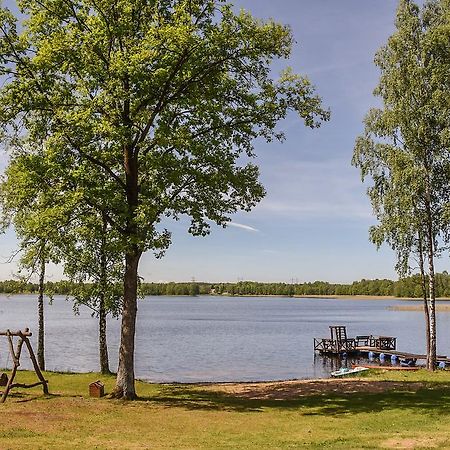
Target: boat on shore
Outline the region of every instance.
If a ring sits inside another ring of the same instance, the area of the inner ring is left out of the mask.
[[[365,371],[370,370],[367,368],[359,366],[356,366],[351,369],[344,367],[343,367],[337,371],[331,372],[331,376],[334,377],[343,377],[358,374]]]

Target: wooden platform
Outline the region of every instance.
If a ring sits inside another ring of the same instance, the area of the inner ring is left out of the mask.
[[[403,359],[407,359],[426,360],[427,356],[423,354],[419,354],[400,351],[394,350],[386,350],[375,347],[367,346],[356,346],[356,351],[361,354],[367,354],[371,352],[378,356],[381,353],[388,357],[395,355],[396,356]],[[443,361],[450,364],[450,359],[445,355],[437,355],[437,361]]]
[[[376,365],[372,364],[352,364],[352,368],[357,367],[362,367],[370,369],[390,370],[397,371],[417,371],[422,367],[415,366],[413,367],[395,366]]]
[[[330,326],[330,338],[314,338],[314,350],[322,354],[336,355],[346,353],[348,354],[357,353],[359,348],[369,348],[386,351],[395,351],[396,347],[396,337],[386,336],[362,335],[357,336],[354,338],[348,338],[347,335],[345,326]]]
[[[353,338],[347,338],[346,326],[330,326],[330,338],[322,338],[320,339],[314,338],[314,351],[326,355],[341,355],[345,354],[352,355],[360,355],[368,357],[371,352],[374,356],[378,356],[382,353],[387,358],[395,356],[400,359],[413,360],[427,360],[427,355],[405,352],[396,350],[397,338],[390,336],[360,335]],[[437,355],[437,361],[450,365],[450,358],[445,355]]]

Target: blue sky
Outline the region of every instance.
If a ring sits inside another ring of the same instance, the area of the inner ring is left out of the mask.
[[[213,226],[211,235],[205,238],[188,236],[186,220],[168,224],[174,241],[163,260],[156,260],[151,253],[143,256],[140,273],[146,281],[184,281],[193,279],[205,281],[236,281],[240,279],[264,281],[299,282],[319,280],[334,282],[348,282],[363,278],[395,278],[393,253],[387,247],[378,251],[368,240],[368,227],[375,223],[358,171],[350,165],[355,137],[362,131],[362,119],[369,108],[378,104],[372,93],[378,79],[378,72],[373,63],[374,54],[393,31],[397,1],[393,0],[317,0],[234,0],[235,8],[244,8],[261,18],[271,18],[291,26],[296,40],[291,59],[277,63],[274,72],[288,65],[297,72],[308,75],[332,113],[332,120],[317,130],[306,129],[298,118],[290,116],[280,124],[287,138],[284,144],[257,142],[256,146],[262,181],[267,190],[267,197],[250,213],[239,213],[234,218],[234,225],[224,229]],[[5,261],[15,246],[14,234],[9,232],[0,238],[0,258]],[[2,263],[0,267],[0,278],[10,278],[15,269],[15,264]],[[60,276],[60,269],[52,267],[51,276],[57,280]],[[445,262],[437,267],[442,269],[449,265]]]

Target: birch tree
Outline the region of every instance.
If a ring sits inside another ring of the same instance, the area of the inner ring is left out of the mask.
[[[408,268],[411,255],[417,254],[423,282],[423,291],[427,328],[428,368],[434,370],[436,362],[435,274],[434,265],[441,246],[448,240],[448,222],[445,215],[450,196],[449,184],[450,164],[449,130],[450,52],[449,4],[447,0],[428,1],[422,10],[410,0],[401,0],[397,12],[396,31],[375,57],[375,62],[381,72],[380,81],[374,93],[383,100],[383,108],[370,111],[365,119],[365,133],[356,140],[353,163],[361,169],[362,177],[370,177],[373,183],[368,192],[379,226],[372,228],[372,238],[379,245],[384,241],[397,251],[399,273],[404,275]]]
[[[45,172],[41,171],[40,157],[36,152],[36,146],[32,151],[31,147],[27,150],[31,153],[26,159],[19,156],[12,158],[2,178],[0,185],[0,206],[2,231],[12,225],[19,241],[19,248],[17,252],[20,256],[19,267],[20,272],[26,271],[28,278],[34,275],[38,275],[38,335],[37,358],[41,370],[45,370],[45,322],[44,305],[46,265],[50,262],[59,262],[54,246],[59,234],[55,227],[55,223],[62,227],[67,220],[66,208],[58,205],[58,199],[43,181],[39,174],[45,176]],[[70,208],[70,203],[64,199],[65,205]]]
[[[61,260],[64,266],[64,274],[75,284],[70,293],[76,312],[81,305],[87,306],[98,319],[99,357],[100,370],[102,374],[110,373],[110,365],[107,338],[107,316],[119,317],[122,309],[123,299],[123,287],[121,283],[123,279],[124,265],[123,256],[117,246],[117,237],[109,225],[105,217],[94,211],[84,211],[81,219],[67,230],[69,234],[65,238],[60,248]]]
[[[117,238],[104,218],[91,208],[79,201],[61,180],[50,158],[44,158],[38,147],[23,153],[23,141],[21,149],[11,160],[0,185],[0,197],[3,216],[3,228],[13,225],[19,240],[20,269],[39,276],[38,311],[38,361],[41,369],[45,371],[44,346],[44,308],[45,274],[46,263],[51,262],[62,264],[65,275],[73,282],[70,294],[76,313],[81,305],[87,306],[99,319],[99,365],[102,373],[110,373],[106,331],[108,314],[118,317],[121,310],[123,291],[120,285],[123,274],[123,256],[117,246]]]

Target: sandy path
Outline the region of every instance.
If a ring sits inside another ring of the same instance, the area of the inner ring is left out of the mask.
[[[222,384],[216,384],[205,388],[209,390],[231,394],[237,397],[252,399],[259,399],[282,400],[297,398],[302,396],[317,395],[331,393],[356,393],[360,392],[369,393],[378,393],[390,390],[409,390],[415,391],[423,387],[423,383],[416,382],[412,383],[384,381],[371,381],[360,378],[347,379],[299,380],[277,382]]]

